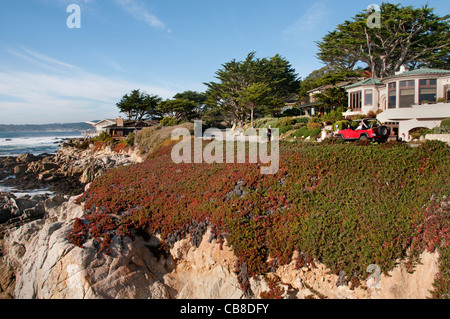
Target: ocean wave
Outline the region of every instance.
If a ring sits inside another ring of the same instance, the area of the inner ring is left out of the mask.
[[[73,138],[80,138],[81,134],[79,132],[63,133],[59,134],[55,133],[45,136],[33,135],[28,133],[16,134],[0,134],[0,156],[18,156],[25,153],[29,153],[36,155],[47,153],[51,154],[56,153],[59,148],[61,143],[65,140]]]

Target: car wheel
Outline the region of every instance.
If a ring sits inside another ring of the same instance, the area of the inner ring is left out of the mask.
[[[359,138],[360,141],[366,141],[370,139],[366,136],[368,135],[361,135]]]
[[[385,126],[380,126],[378,129],[378,136],[384,137],[385,138],[389,136],[389,129]]]

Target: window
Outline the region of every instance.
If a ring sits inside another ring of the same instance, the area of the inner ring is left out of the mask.
[[[408,80],[406,81],[401,81],[399,82],[400,92],[400,98],[399,107],[403,108],[406,107],[410,107],[414,104],[415,96],[415,81],[413,80]]]
[[[354,92],[351,92],[350,95],[350,102],[349,106],[351,109],[356,111],[361,110],[362,100],[362,91],[358,91]]]
[[[444,86],[444,96],[445,100],[447,103],[450,102],[450,84],[448,84]]]
[[[388,84],[388,107],[389,109],[396,108],[397,95],[396,90],[396,86],[397,88],[396,82],[394,82]]]
[[[367,89],[369,90],[365,90],[365,101],[364,105],[367,106],[373,105],[373,90],[371,89]]]
[[[419,82],[419,104],[425,103],[428,102],[435,103],[436,101],[437,87],[437,80],[435,79],[421,79]]]

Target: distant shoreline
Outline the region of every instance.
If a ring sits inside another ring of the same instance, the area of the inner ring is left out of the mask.
[[[44,132],[61,132],[80,131],[87,130],[93,128],[89,124],[82,122],[77,122],[75,123],[62,123],[40,124],[0,124],[0,133],[10,133],[27,132],[31,133]]]

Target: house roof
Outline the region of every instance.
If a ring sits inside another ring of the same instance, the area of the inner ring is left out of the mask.
[[[87,121],[84,123],[86,123],[94,127],[95,127],[101,124],[105,123],[109,124],[116,123],[116,119],[103,119],[103,120],[96,122],[97,123]]]
[[[370,78],[363,80],[353,84],[349,85],[345,87],[347,89],[360,86],[375,85],[382,85],[382,82],[379,80],[375,78]]]
[[[421,69],[417,69],[390,76],[385,78],[386,79],[397,77],[409,76],[414,75],[425,75],[429,74],[444,75],[450,75],[450,70],[439,69],[423,68],[419,68]]]
[[[332,87],[344,87],[344,88],[348,85],[349,85],[354,82],[349,80],[348,81],[344,81],[334,84],[336,85],[330,84],[322,85],[322,86],[314,88],[306,92],[308,93],[312,93],[312,92],[325,90]]]
[[[316,106],[322,104],[318,102],[311,102],[313,103],[309,103],[303,104],[298,106],[298,108],[302,109],[303,108],[308,108],[314,106]]]
[[[124,126],[119,126],[116,124],[115,124],[105,127],[107,129],[130,129],[143,128],[158,125],[159,123],[159,121],[153,120],[149,121],[125,121],[123,125]]]

